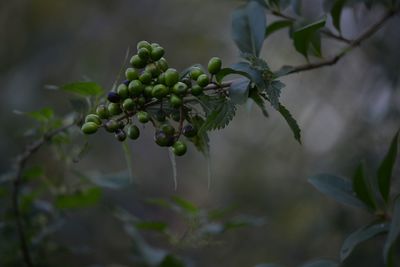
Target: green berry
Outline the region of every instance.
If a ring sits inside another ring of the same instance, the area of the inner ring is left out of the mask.
[[[160,84],[165,84],[165,73],[161,73],[158,77],[157,83],[158,82]]]
[[[108,110],[111,116],[113,116],[118,115],[122,113],[122,111],[120,107],[120,104],[116,103],[110,103],[108,106]]]
[[[129,83],[128,88],[129,91],[132,96],[137,96],[141,94],[144,90],[144,87],[141,81],[139,80],[134,80]]]
[[[210,81],[209,82],[209,78],[206,74],[202,74],[198,77],[197,81],[198,85],[201,85],[199,86],[204,87],[208,85]]]
[[[177,156],[181,156],[185,154],[187,150],[186,144],[184,142],[180,141],[176,141],[173,145],[172,149],[173,153]]]
[[[138,51],[138,55],[140,58],[141,59],[145,62],[147,62],[150,57],[150,51],[146,48],[142,47],[144,48],[140,48]]]
[[[133,140],[134,140],[138,139],[140,135],[140,131],[138,127],[135,125],[130,125],[127,132],[129,138]]]
[[[109,112],[106,106],[102,104],[100,105],[96,108],[96,114],[102,119],[107,119],[109,116]]]
[[[150,63],[152,64],[148,64],[145,68],[145,71],[149,73],[155,78],[159,76],[161,72],[155,63]]]
[[[170,98],[170,103],[172,107],[176,108],[180,107],[183,103],[182,97],[181,99],[179,96],[172,94]]]
[[[203,92],[203,88],[197,84],[196,84],[192,86],[191,90],[191,94],[195,96],[201,95]]]
[[[175,128],[172,125],[168,124],[164,124],[159,128],[162,128],[160,129],[168,135],[171,136],[173,136],[175,132]]]
[[[205,73],[202,71],[203,70],[197,67],[193,67],[190,72],[190,76],[193,80],[197,80],[200,75]]]
[[[175,84],[172,89],[172,92],[177,95],[182,96],[186,94],[188,86],[184,83],[183,82],[179,82]]]
[[[102,122],[99,116],[95,114],[90,114],[88,115],[87,115],[85,119],[85,123],[88,122],[93,122],[97,124],[97,125],[101,125],[102,123]]]
[[[132,56],[130,60],[130,64],[135,68],[140,69],[145,67],[146,65],[146,61],[142,60],[139,56],[140,55],[136,55]]]
[[[137,45],[137,50],[142,49],[140,48],[145,48],[149,50],[150,52],[152,48],[149,42],[143,40],[143,41],[138,42]]]
[[[182,134],[187,137],[191,138],[197,135],[197,130],[192,124],[188,124],[184,126],[182,130]]]
[[[165,82],[167,86],[172,86],[176,84],[179,80],[179,74],[176,69],[170,68],[166,70],[165,75]]]
[[[125,77],[130,81],[137,79],[138,79],[139,75],[136,69],[132,68],[127,68],[125,72]]]
[[[144,89],[144,95],[147,97],[152,97],[152,93],[153,87],[152,85],[147,85]]]
[[[81,129],[84,134],[93,134],[98,130],[99,126],[99,125],[94,122],[87,122],[82,125]]]
[[[118,121],[112,119],[106,122],[105,127],[106,131],[110,132],[114,132],[121,127],[120,126],[120,125]]]
[[[141,111],[137,113],[137,117],[139,121],[139,122],[143,123],[147,123],[150,119],[150,115],[146,112],[145,111]]]
[[[139,78],[140,81],[144,84],[150,84],[152,80],[152,74],[150,72],[144,71],[143,71]]]
[[[115,138],[116,136],[117,140],[121,142],[125,140],[127,136],[124,130],[118,129],[115,133]]]
[[[154,86],[152,92],[152,96],[158,99],[161,99],[166,96],[169,92],[168,88],[164,85],[162,84],[158,84]]]
[[[135,107],[135,103],[134,102],[131,98],[126,98],[128,99],[125,99],[122,105],[124,110],[129,111],[133,111]]]
[[[154,137],[155,142],[160,146],[164,147],[166,146],[170,146],[172,145],[174,141],[174,137],[167,135],[164,131],[160,130],[157,130]]]
[[[210,59],[208,65],[208,70],[210,74],[214,74],[218,73],[221,69],[222,65],[222,61],[221,59],[217,57],[214,57]]]
[[[120,99],[125,99],[129,97],[129,95],[128,86],[124,84],[120,84],[117,88],[117,91],[118,95],[122,98]]]
[[[164,54],[165,51],[164,50],[161,46],[155,46],[157,47],[153,47],[151,53],[151,59],[155,61],[156,61],[162,58]]]
[[[146,102],[146,98],[144,96],[140,96],[136,99],[136,103],[141,106],[143,106]]]
[[[164,58],[160,58],[156,63],[157,67],[163,71],[166,71],[168,68],[168,63],[166,59]]]

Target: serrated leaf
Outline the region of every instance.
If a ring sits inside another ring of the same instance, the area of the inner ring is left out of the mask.
[[[171,199],[175,205],[176,205],[184,211],[188,213],[195,214],[199,212],[199,210],[193,203],[189,202],[189,201],[177,196],[172,196]]]
[[[266,18],[264,9],[259,3],[254,1],[249,1],[247,5],[242,8],[238,9],[233,13],[232,18],[232,33],[233,39],[240,51],[244,53],[250,53],[258,57],[264,40],[264,36],[266,25]]]
[[[266,85],[262,75],[262,72],[258,70],[253,67],[247,62],[240,62],[231,66],[232,69],[247,74],[243,75],[250,79],[253,83],[255,83],[260,90],[264,90],[266,87]]]
[[[40,110],[28,112],[18,111],[20,110],[14,110],[14,113],[18,115],[25,115],[41,123],[45,123],[47,122],[54,117],[54,113],[53,109],[46,107],[41,109]]]
[[[335,262],[330,260],[317,260],[315,261],[311,261],[300,266],[303,267],[337,267],[339,266],[338,263]]]
[[[341,261],[344,261],[351,253],[356,246],[365,241],[372,238],[377,235],[388,231],[388,224],[384,223],[380,223],[376,224],[368,225],[359,229],[348,236],[344,242],[341,248],[340,253],[340,257]]]
[[[336,0],[334,3],[332,8],[330,12],[332,19],[333,24],[340,33],[341,29],[340,25],[342,10],[346,1],[347,0]]]
[[[198,131],[197,135],[194,137],[189,139],[195,146],[204,156],[209,157],[209,139],[208,135],[206,131]],[[202,128],[205,122],[205,120],[199,116],[194,116],[191,120],[191,122],[195,128],[200,129]]]
[[[325,26],[326,18],[320,20],[306,25],[298,29],[293,32],[293,40],[295,48],[297,51],[307,58],[308,58],[308,53],[310,48],[313,48],[316,55],[320,54],[320,38],[318,35],[318,30]]]
[[[297,122],[292,116],[288,110],[281,104],[279,104],[279,106],[278,110],[282,116],[283,116],[293,133],[295,139],[301,144],[301,130],[297,123]]]
[[[98,187],[95,187],[79,191],[72,194],[64,195],[60,195],[56,197],[55,204],[57,208],[62,209],[70,209],[87,207],[96,204],[99,200],[101,196],[101,191]]]
[[[388,202],[389,198],[391,183],[391,179],[393,167],[394,166],[397,154],[397,146],[398,141],[399,131],[398,131],[393,138],[390,147],[383,160],[380,164],[377,175],[379,190],[385,202]]]
[[[237,79],[232,82],[229,88],[229,96],[233,104],[245,104],[249,97],[249,88],[250,80],[245,78],[241,78],[243,79]]]
[[[339,203],[359,208],[364,208],[365,206],[355,195],[355,193],[352,188],[352,184],[350,180],[332,175],[328,174],[321,174],[310,177],[308,180],[315,188],[325,195],[334,199]]]
[[[265,31],[265,39],[273,33],[287,27],[291,27],[293,25],[293,21],[289,20],[280,20],[276,21],[267,26],[266,30]]]
[[[399,238],[400,234],[400,196],[397,196],[397,197],[394,202],[392,217],[390,224],[389,232],[385,243],[383,253],[384,251],[384,258],[386,264],[389,260],[389,255],[392,248],[398,238]]]
[[[250,77],[249,74],[243,71],[236,70],[232,68],[222,68],[216,75],[216,81],[220,84],[225,77],[229,75],[236,74],[241,75],[250,79],[251,79],[251,75]]]
[[[205,107],[209,111],[205,111],[207,115],[205,122],[199,132],[205,131],[214,130],[225,128],[234,117],[235,116],[236,108],[235,104],[225,98],[221,98],[220,101],[216,102],[216,105],[211,107]]]
[[[61,90],[83,96],[95,96],[103,94],[104,91],[101,86],[94,82],[74,82],[76,83],[71,83],[61,86]]]
[[[285,87],[285,86],[286,85],[281,82],[276,80],[274,81],[273,81],[266,87],[265,92],[266,92],[270,102],[273,107],[279,111],[280,111],[280,106],[279,99],[281,91],[281,89]]]
[[[249,97],[253,100],[256,105],[261,109],[262,113],[265,117],[269,117],[269,115],[266,108],[265,104],[265,100],[261,97],[257,91],[258,90],[251,90],[250,93]]]
[[[365,176],[362,163],[361,165],[360,163],[353,176],[353,189],[360,200],[364,202],[364,204],[368,207],[373,211],[376,209],[376,202],[375,197],[370,184],[367,177]]]

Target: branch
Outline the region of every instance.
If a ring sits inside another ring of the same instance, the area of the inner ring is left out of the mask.
[[[21,213],[19,207],[19,193],[22,182],[22,172],[28,160],[34,153],[38,151],[40,147],[49,141],[55,136],[60,133],[70,128],[75,125],[75,121],[74,123],[68,124],[59,128],[44,134],[44,136],[27,146],[21,154],[17,157],[14,168],[15,170],[15,177],[13,182],[12,201],[12,207],[16,222],[17,226],[17,232],[19,237],[20,243],[20,248],[23,255],[24,262],[27,267],[33,267],[32,261],[28,246],[28,242],[24,232],[22,218]]]
[[[360,45],[364,41],[369,38],[382,28],[383,25],[392,17],[399,11],[392,10],[387,13],[378,22],[373,25],[356,39],[350,42],[348,46],[344,48],[341,52],[329,59],[319,62],[315,63],[311,63],[291,68],[285,75],[293,74],[296,73],[315,69],[336,64],[341,58],[354,48]]]

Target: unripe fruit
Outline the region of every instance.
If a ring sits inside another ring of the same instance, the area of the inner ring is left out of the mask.
[[[209,83],[209,78],[206,74],[202,74],[198,77],[197,81],[198,85],[201,85],[199,86],[204,87],[208,85]]]
[[[166,119],[166,113],[162,110],[158,110],[156,114],[155,115],[155,116],[157,120],[157,121],[162,122],[164,122]]]
[[[197,130],[192,124],[188,124],[184,126],[182,130],[182,134],[185,136],[190,138],[196,136],[197,132]]]
[[[96,112],[98,116],[102,119],[107,119],[109,117],[109,113],[107,107],[104,105],[100,105],[96,108]]]
[[[166,71],[168,68],[168,63],[165,58],[160,58],[156,63],[156,64],[160,70],[161,69],[162,71]]]
[[[208,64],[208,70],[210,74],[214,74],[218,73],[221,69],[222,65],[222,63],[221,59],[217,57],[212,57],[214,58],[211,58]]]
[[[151,49],[157,48],[158,47],[162,47],[157,43],[151,43]]]
[[[152,97],[152,93],[153,87],[154,86],[148,85],[144,88],[144,95],[147,97]]]
[[[133,111],[135,107],[135,103],[134,102],[131,98],[126,98],[128,99],[125,99],[122,105],[123,105],[124,110],[129,111]]]
[[[154,141],[155,139],[156,144],[163,147],[167,146],[171,146],[174,142],[174,137],[168,135],[164,132],[161,130],[157,130],[155,134]]]
[[[170,103],[172,107],[176,108],[180,107],[183,103],[182,97],[181,99],[179,96],[172,94],[170,98]]]
[[[168,124],[164,124],[160,127],[162,131],[166,134],[170,136],[173,136],[175,132],[175,128],[172,125]]]
[[[187,150],[186,144],[184,142],[180,141],[176,141],[173,145],[172,149],[173,153],[177,156],[181,156],[185,154]]]
[[[99,125],[93,122],[87,122],[82,125],[81,129],[84,134],[93,134],[98,130],[99,126]]]
[[[130,125],[127,132],[129,138],[133,140],[134,140],[138,139],[140,135],[140,131],[138,127],[135,125]]]
[[[139,78],[140,81],[144,84],[150,84],[152,80],[152,74],[150,72],[144,71],[143,71]]]
[[[110,115],[114,116],[119,114],[123,112],[122,111],[119,104],[115,103],[110,103],[108,106],[108,110],[110,114]]]
[[[109,92],[107,96],[108,101],[112,103],[118,103],[121,99],[121,98],[117,93],[113,92]]]
[[[156,61],[163,57],[164,53],[165,52],[163,48],[159,46],[155,46],[157,47],[153,47],[151,53],[151,59],[155,61]]]
[[[118,121],[112,119],[112,120],[107,121],[105,125],[105,127],[106,131],[110,132],[114,132],[121,127],[120,126],[120,125]]]
[[[88,122],[93,122],[97,124],[97,125],[101,125],[102,123],[102,122],[99,116],[95,114],[90,114],[88,115],[87,115],[85,119],[85,123]]]
[[[137,79],[138,79],[139,75],[136,69],[132,68],[127,68],[125,72],[125,74],[126,78],[130,81]]]
[[[193,67],[190,72],[190,76],[193,80],[197,80],[200,75],[205,73],[202,71],[203,70],[197,67]]]
[[[172,92],[177,95],[182,96],[186,94],[187,90],[187,88],[188,88],[186,84],[182,82],[179,82],[175,84],[172,89]]]
[[[157,67],[155,63],[150,63],[152,64],[148,64],[145,68],[145,71],[151,74],[154,78],[159,76],[161,72],[158,67]]]
[[[150,57],[150,51],[146,48],[142,47],[144,48],[140,48],[138,51],[138,55],[140,58],[141,59],[145,62],[147,62]]]
[[[197,84],[196,84],[192,86],[191,90],[191,94],[195,96],[201,95],[203,92],[203,88]]]
[[[115,133],[115,138],[116,136],[117,140],[121,142],[125,140],[127,136],[124,130],[118,129]]]
[[[139,122],[143,123],[147,123],[150,119],[150,115],[146,112],[145,111],[141,111],[137,113],[137,117],[139,121]]]
[[[143,96],[141,96],[136,99],[136,103],[140,106],[144,105],[146,102],[146,98]]]
[[[130,64],[135,68],[140,69],[146,66],[146,61],[142,60],[139,56],[140,55],[133,55],[130,60]]]
[[[166,70],[165,75],[165,82],[167,86],[173,86],[175,84],[179,81],[179,74],[176,69],[170,68]]]
[[[125,99],[129,97],[129,95],[128,86],[127,86],[124,84],[120,84],[117,88],[117,92],[121,99]]]
[[[140,48],[145,48],[149,50],[150,52],[152,48],[151,47],[150,43],[147,41],[144,40],[137,43],[137,50],[142,49]]]
[[[158,77],[158,80],[157,80],[159,84],[165,84],[165,73],[161,73]]]
[[[139,80],[134,80],[130,82],[128,87],[129,91],[132,96],[137,96],[141,94],[143,92],[144,88],[144,87],[141,81]]]
[[[191,79],[187,77],[186,77],[181,80],[185,85],[186,83],[187,87],[191,87],[192,85]]]
[[[164,85],[162,84],[158,84],[154,86],[152,92],[152,96],[158,99],[161,99],[166,96],[169,92],[168,88]]]

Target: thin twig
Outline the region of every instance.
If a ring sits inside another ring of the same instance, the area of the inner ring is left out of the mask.
[[[353,41],[342,36],[343,35],[338,35],[327,29],[323,30],[321,30],[321,33],[327,36],[328,37],[329,37],[338,41],[345,42],[343,43],[351,44]]]
[[[20,248],[23,255],[24,262],[27,267],[34,267],[32,260],[29,250],[28,243],[24,230],[23,225],[22,218],[19,206],[19,195],[20,189],[22,182],[22,176],[23,170],[29,158],[38,151],[40,147],[52,139],[56,135],[72,127],[76,123],[71,123],[73,124],[68,124],[45,134],[39,139],[35,141],[26,147],[22,153],[17,157],[14,168],[15,170],[15,177],[13,182],[12,201],[12,207],[16,222],[17,226],[17,232],[19,237],[20,243]]]

